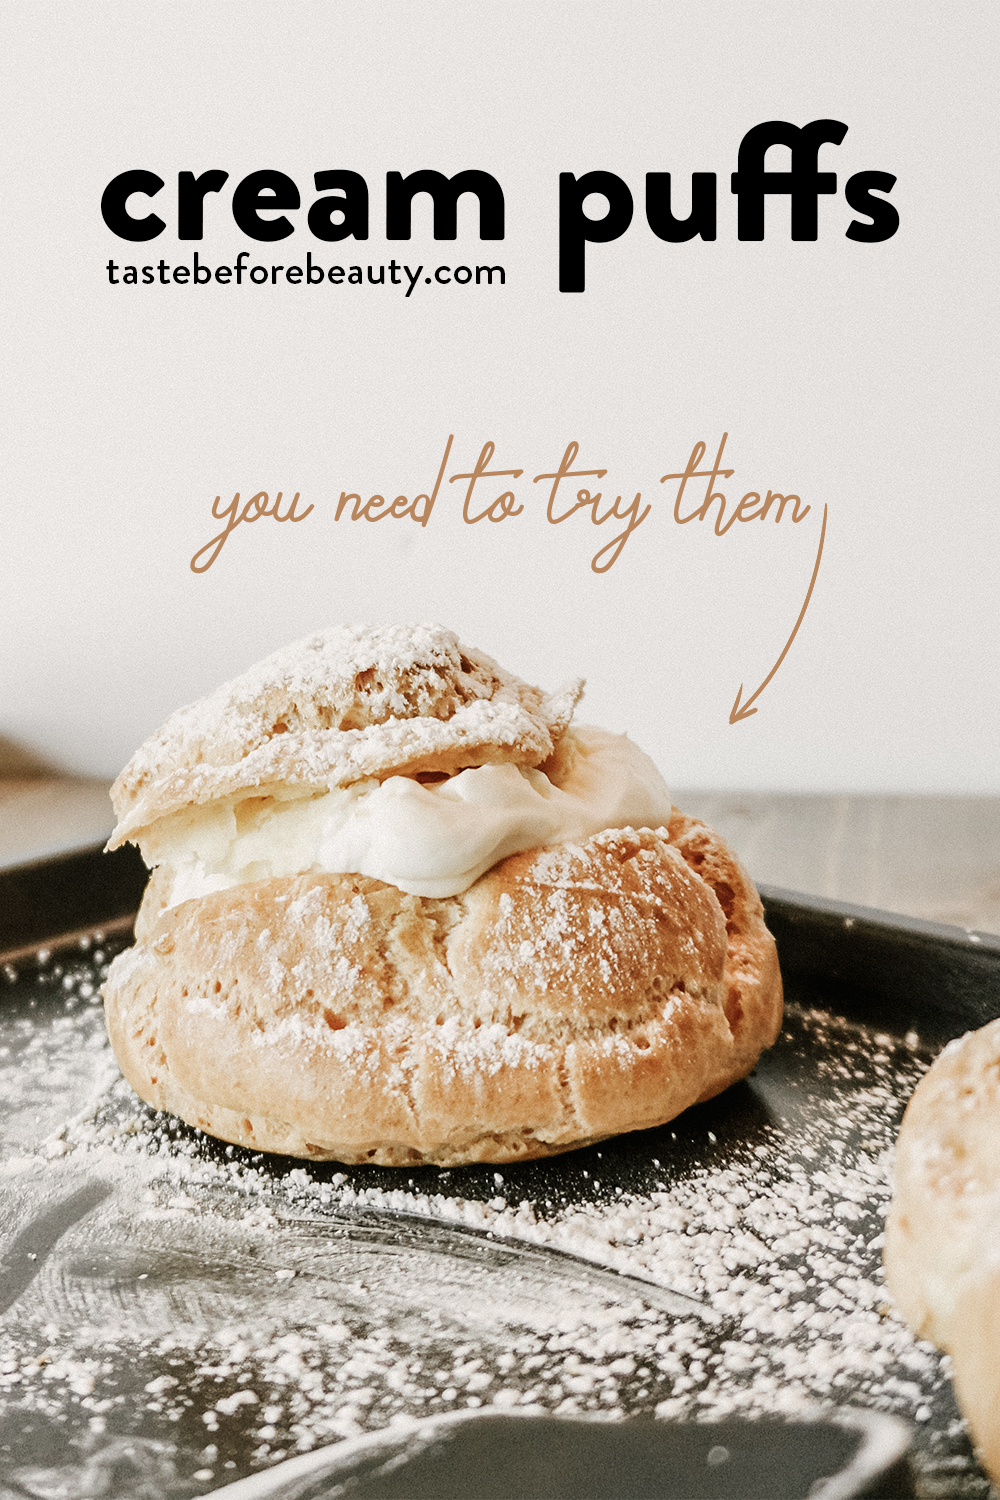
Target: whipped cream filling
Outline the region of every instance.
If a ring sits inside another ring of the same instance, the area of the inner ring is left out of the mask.
[[[490,867],[509,855],[539,846],[580,841],[609,827],[658,827],[669,822],[671,797],[653,761],[625,736],[582,725],[568,731],[559,755],[560,769],[550,777],[538,769],[502,764],[469,769],[436,782],[401,776],[365,780],[316,795],[301,795],[293,788],[269,789],[269,796],[231,798],[176,813],[148,829],[140,842],[147,865],[167,864],[175,871],[168,906],[247,882],[313,871],[371,876],[415,895],[438,898],[460,894]]]

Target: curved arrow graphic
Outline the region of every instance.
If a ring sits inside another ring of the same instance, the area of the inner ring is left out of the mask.
[[[827,505],[824,504],[821,532],[817,554],[808,590],[800,612],[790,635],[780,655],[765,679],[741,708],[740,703],[743,684],[739,687],[729,718],[730,725],[755,714],[758,710],[751,706],[771,681],[780,667],[792,644],[808,608],[818,573],[822,556],[827,520]]]

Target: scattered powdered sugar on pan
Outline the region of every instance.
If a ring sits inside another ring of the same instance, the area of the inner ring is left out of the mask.
[[[752,1081],[660,1130],[532,1165],[413,1172],[271,1161],[206,1139],[141,1105],[113,1070],[96,995],[111,944],[29,966],[0,993],[0,1496],[72,1500],[116,1494],[189,1496],[321,1444],[448,1409],[522,1405],[615,1418],[638,1412],[666,1418],[810,1413],[831,1402],[895,1411],[915,1424],[920,1495],[986,1495],[938,1352],[914,1339],[887,1302],[880,1267],[882,1217],[888,1204],[891,1148],[903,1105],[929,1058],[918,1046],[812,1010],[790,1010],[781,1040]]]

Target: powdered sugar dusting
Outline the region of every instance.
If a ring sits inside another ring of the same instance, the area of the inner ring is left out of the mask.
[[[809,1411],[834,1402],[898,1411],[916,1425],[920,1495],[987,1495],[946,1380],[946,1360],[912,1336],[887,1302],[880,1270],[881,1219],[888,1202],[891,1146],[903,1102],[928,1060],[916,1046],[809,1009],[791,1011],[782,1037],[753,1080],[663,1128],[551,1161],[521,1166],[404,1173],[271,1162],[211,1141],[139,1105],[111,1068],[94,996],[109,949],[54,959],[10,982],[0,1020],[1,1257],[18,1283],[0,1321],[0,1391],[14,1422],[0,1434],[0,1467],[18,1492],[32,1496],[193,1495],[286,1456],[406,1418],[460,1407],[538,1405],[561,1412],[711,1417]]]
[[[531,1067],[553,1058],[555,1051],[551,1046],[536,1043],[509,1031],[507,1027],[498,1023],[489,1024],[470,1030],[453,1017],[448,1017],[438,1029],[436,1039],[455,1072],[471,1076],[496,1074],[506,1067],[518,1068]]]
[[[327,788],[433,761],[435,756],[467,757],[467,765],[507,760],[536,766],[551,755],[583,688],[579,681],[549,697],[474,649],[462,646],[454,633],[440,626],[346,626],[342,624],[283,648],[202,699],[177,711],[138,750],[111,790],[119,821],[110,847],[131,838],[155,819],[235,793],[277,785]]]

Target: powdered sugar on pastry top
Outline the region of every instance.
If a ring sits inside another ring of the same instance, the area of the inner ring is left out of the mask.
[[[452,631],[436,625],[400,626],[335,626],[282,649],[206,697],[176,712],[137,752],[111,789],[118,822],[108,848],[135,838],[157,820],[176,812],[240,793],[266,795],[279,788],[327,790],[370,778],[437,772],[449,775],[468,767],[492,764],[539,766],[552,755],[569,722],[583,685],[576,680],[552,696],[512,675],[483,653],[462,645]]]

